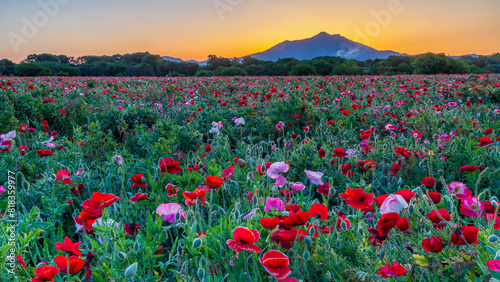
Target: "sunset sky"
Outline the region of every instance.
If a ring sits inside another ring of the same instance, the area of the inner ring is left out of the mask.
[[[349,1],[327,0],[304,1],[300,0],[146,0],[142,1],[122,0],[43,0],[37,1],[17,0],[3,2],[0,12],[0,58],[7,58],[17,63],[31,53],[49,53],[75,56],[88,55],[120,54],[145,51],[155,54],[189,59],[204,60],[210,54],[227,57],[238,57],[265,50],[282,41],[308,38],[322,31],[332,34],[338,34],[381,50],[392,50],[409,54],[416,54],[428,51],[457,55],[474,53],[487,55],[500,51],[500,0],[353,0]],[[44,8],[43,3],[52,4]]]

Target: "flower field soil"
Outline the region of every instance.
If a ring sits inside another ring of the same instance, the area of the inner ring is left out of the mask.
[[[153,78],[84,77],[0,77],[0,281],[250,281],[497,281],[500,277],[500,205],[500,75],[401,75],[393,76]]]

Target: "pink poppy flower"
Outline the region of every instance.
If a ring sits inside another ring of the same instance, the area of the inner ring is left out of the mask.
[[[279,186],[277,187],[282,188],[287,183],[289,182],[281,175],[279,175],[276,179],[276,186]]]
[[[472,196],[474,197],[467,198],[462,200],[460,206],[460,211],[465,215],[471,217],[478,217],[480,213],[483,209],[483,203],[478,201],[476,196]]]
[[[304,184],[300,183],[292,183],[290,187],[292,191],[301,191],[305,189],[307,187]]]
[[[380,208],[380,214],[392,213],[394,212],[398,213],[403,209],[408,207],[408,203],[406,201],[403,196],[395,194],[391,194],[384,200]]]
[[[284,162],[277,162],[272,164],[268,167],[266,171],[267,175],[272,179],[276,179],[278,177],[279,173],[286,173],[289,169],[289,165],[288,165]]]
[[[176,215],[179,214],[179,220],[185,219],[185,215],[186,215],[184,211],[178,203],[165,203],[157,207],[156,212],[159,216],[159,217],[163,216],[163,221],[167,221],[171,223],[175,223],[176,221]]]
[[[466,184],[465,184],[461,182],[454,181],[447,185],[447,186],[451,194],[453,194],[459,199],[463,199],[470,198],[472,194],[471,190],[466,187]]]
[[[264,211],[266,212],[270,211],[273,209],[277,211],[284,211],[285,207],[284,203],[281,199],[277,198],[268,198],[266,201],[266,206],[265,204]]]
[[[378,273],[377,274],[377,275],[381,275],[383,278],[396,277],[402,276],[406,274],[407,274],[408,270],[407,270],[401,265],[396,261],[391,267],[388,262],[387,264],[386,262],[386,266],[382,268],[380,268]]]
[[[315,172],[307,170],[304,170],[304,171],[306,175],[312,183],[318,185],[322,185],[323,183],[321,179],[324,174],[320,172]]]

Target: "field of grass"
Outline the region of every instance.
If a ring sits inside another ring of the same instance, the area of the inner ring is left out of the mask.
[[[500,75],[402,75],[392,76],[141,78],[95,77],[0,78],[0,281],[150,281],[447,281],[484,281],[500,279],[499,205],[500,167]]]

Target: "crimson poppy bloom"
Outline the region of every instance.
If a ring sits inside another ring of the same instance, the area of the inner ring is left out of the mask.
[[[54,258],[55,262],[59,269],[60,269],[61,273],[65,273],[74,274],[80,271],[84,265],[85,261],[74,255],[70,256],[69,258],[63,255],[59,255]],[[69,268],[68,265],[68,261],[69,263]]]
[[[179,162],[180,161],[175,161],[173,158],[167,157],[162,159],[159,162],[159,166],[161,170],[161,174],[166,173],[171,174],[175,174],[179,173],[182,169],[178,166]]]
[[[173,197],[171,196],[177,195],[177,193],[179,189],[180,188],[176,188],[173,184],[167,184],[166,188],[168,192],[167,195],[169,197]]]
[[[70,238],[66,236],[64,239],[63,243],[55,243],[54,246],[57,250],[60,250],[65,251],[72,255],[78,256],[78,257],[82,255],[80,251],[81,248],[78,246],[82,243],[80,241],[78,242],[73,243]]]
[[[212,189],[220,189],[224,181],[223,179],[217,176],[207,175],[205,181],[205,185],[211,188]]]
[[[285,229],[289,229],[295,226],[304,225],[309,219],[311,215],[307,212],[302,211],[294,212],[293,211],[289,213],[289,215],[282,219],[279,225]]]
[[[283,279],[290,275],[291,271],[289,267],[289,259],[286,255],[279,251],[275,250],[272,250],[265,253],[262,258],[259,258],[260,263],[261,263],[267,272],[271,274],[274,278],[279,279]]]
[[[410,226],[408,218],[402,218],[400,217],[397,222],[396,225],[396,227],[399,231],[404,232],[408,230]]]
[[[487,135],[491,133],[493,129],[492,127],[491,127],[487,129],[482,133],[485,135]]]
[[[45,157],[52,156],[53,154],[53,152],[49,150],[37,150],[37,153],[40,158]]]
[[[377,166],[376,162],[371,160],[365,160],[358,162],[358,166],[365,170],[373,168],[376,168]]]
[[[63,115],[67,115],[68,114],[66,110],[63,108],[61,108],[60,111]]]
[[[325,196],[326,197],[330,197],[330,187],[329,183],[322,183],[324,184],[320,184],[316,191],[321,194]]]
[[[260,236],[259,232],[255,229],[250,229],[243,227],[238,227],[233,230],[233,236],[234,240],[229,239],[225,242],[229,247],[237,253],[242,252],[240,251],[246,250],[250,252],[260,253],[263,249],[253,244],[259,240]]]
[[[444,219],[446,221],[450,221],[451,217],[448,213],[448,212],[445,208],[441,208],[437,210],[437,212],[433,209],[430,213],[425,215],[429,220],[435,224],[441,223],[443,220],[441,219]]]
[[[350,170],[352,169],[352,165],[349,163],[341,165],[341,172],[344,176],[351,177],[353,176],[353,172]]]
[[[107,207],[111,205],[116,201],[120,199],[120,198],[111,193],[107,193],[96,192],[92,193],[91,198],[84,201],[81,205],[85,208],[101,209]]]
[[[394,194],[400,195],[404,198],[407,203],[410,203],[411,199],[417,194],[407,189],[402,189],[398,191]]]
[[[322,148],[321,147],[318,151],[318,155],[320,158],[324,158],[326,155],[326,153],[324,149]]]
[[[350,220],[346,218],[346,214],[341,211],[339,211],[335,220],[335,228],[337,229],[341,229],[342,227],[342,222],[344,222],[346,226],[346,230],[348,230],[350,228],[351,224]]]
[[[206,200],[205,195],[207,191],[208,190],[202,187],[199,187],[192,192],[191,191],[187,191],[182,193],[184,198],[186,199],[185,202],[186,205],[195,205],[198,199],[202,202],[202,206],[204,204]]]
[[[85,221],[91,220],[95,220],[101,217],[102,216],[102,212],[100,209],[90,208],[84,208],[80,213],[79,219]]]
[[[128,235],[132,236],[136,233],[142,228],[142,226],[138,224],[128,224],[128,223],[124,225],[123,229]]]
[[[422,186],[423,184],[426,188],[430,189],[434,187],[435,185],[435,179],[432,177],[424,177],[422,180]]]
[[[319,203],[315,203],[310,207],[309,212],[310,216],[313,217],[319,218],[322,220],[327,220],[328,212],[328,208],[323,204]]]
[[[483,138],[479,138],[478,141],[481,142],[477,144],[477,146],[481,146],[482,147],[487,146],[495,142],[489,137],[481,137]]]
[[[441,193],[437,192],[429,192],[428,194],[430,198],[434,204],[437,204],[441,202],[442,197]]]
[[[384,235],[388,234],[390,230],[396,226],[399,219],[400,218],[398,213],[394,212],[392,213],[386,213],[381,216],[377,223],[377,228],[380,234]]]
[[[466,241],[461,237],[463,236],[458,236],[460,232],[460,230],[453,232],[450,239],[453,244],[458,246],[462,245],[471,244],[478,245],[478,240],[477,236],[479,231],[479,228],[472,226],[462,226],[461,228],[461,232]]]
[[[16,257],[18,263],[21,264],[21,265],[25,270],[27,267],[21,255],[19,253]]]
[[[30,282],[40,282],[49,281],[54,282],[53,277],[59,273],[60,269],[55,266],[43,265],[35,269],[34,273],[36,277],[35,278],[31,278]]]
[[[209,144],[207,144],[204,149],[205,152],[209,152],[212,151],[211,145]]]
[[[347,155],[342,147],[338,147],[340,148],[335,148],[334,151],[331,156],[333,157],[337,157],[342,158],[346,157]]]
[[[82,183],[79,184],[75,186],[71,187],[71,193],[75,195],[82,195],[83,193],[84,184]]]
[[[422,240],[422,247],[425,251],[434,253],[438,253],[442,251],[443,247],[443,241],[441,237],[440,236],[436,237],[432,236],[432,238],[427,238]]]
[[[279,218],[278,217],[274,217],[270,218],[262,217],[259,221],[261,224],[265,229],[269,229],[271,230],[275,228],[280,222]]]
[[[148,194],[144,193],[139,193],[135,194],[132,198],[131,196],[130,200],[132,203],[136,203],[137,201],[144,200],[147,198]]]
[[[131,181],[134,183],[130,185],[132,186],[130,187],[146,187],[147,185],[144,181],[144,174],[137,174],[131,177]]]
[[[473,172],[477,171],[478,167],[478,166],[465,165],[465,166],[460,167],[458,173],[467,172]]]
[[[397,174],[400,170],[401,169],[401,165],[398,163],[394,163],[396,164],[393,164],[390,170],[390,172],[394,174],[394,175],[398,175]]]
[[[389,196],[388,194],[383,194],[385,195],[381,195],[374,198],[374,200],[377,206],[378,207],[380,208],[382,204]]]
[[[291,242],[296,240],[297,238],[300,239],[304,239],[308,234],[308,233],[300,229],[291,229],[289,230],[280,228],[275,232],[271,233],[271,237],[272,241],[279,242],[280,246],[288,250],[291,249]]]
[[[345,202],[350,206],[353,208],[358,209],[363,209],[373,205],[374,201],[375,201],[373,197],[375,193],[366,193],[363,189],[359,188],[353,189],[354,188],[350,188],[344,193],[340,193],[339,196],[341,198],[343,197]]]
[[[382,268],[379,268],[379,273],[378,271],[377,275],[381,275],[383,278],[396,277],[403,276],[407,274],[409,270],[406,269],[396,261],[394,264],[390,266],[390,264],[386,262],[386,266]]]

